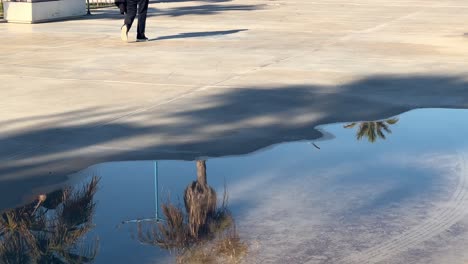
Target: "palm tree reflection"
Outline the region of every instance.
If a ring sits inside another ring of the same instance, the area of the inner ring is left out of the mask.
[[[0,215],[0,263],[89,263],[93,261],[97,252],[97,242],[86,245],[82,238],[92,227],[91,222],[95,206],[93,199],[99,179],[95,177],[79,191],[69,188],[63,189],[39,196],[35,202],[5,212]]]
[[[196,161],[197,171],[197,180],[188,185],[185,190],[184,199],[185,211],[179,206],[174,205],[170,201],[161,204],[164,217],[164,221],[144,227],[142,223],[138,223],[138,238],[141,243],[157,246],[171,251],[176,254],[177,263],[238,263],[246,253],[247,247],[245,243],[241,241],[235,227],[234,219],[227,207],[227,202],[228,198],[225,190],[221,206],[217,206],[217,195],[214,189],[208,185],[206,171],[206,161],[202,160]]]
[[[398,117],[380,121],[360,122],[355,122],[345,125],[344,128],[354,128],[357,124],[358,126],[356,137],[359,141],[363,138],[367,138],[369,142],[373,143],[377,141],[377,139],[386,139],[384,131],[389,134],[393,132],[388,127],[395,124],[399,121]]]

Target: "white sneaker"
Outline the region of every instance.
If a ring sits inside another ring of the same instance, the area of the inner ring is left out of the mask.
[[[124,24],[121,28],[121,40],[125,42],[129,41],[128,40],[128,29],[126,25]]]

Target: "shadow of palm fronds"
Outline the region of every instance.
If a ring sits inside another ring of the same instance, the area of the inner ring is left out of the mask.
[[[99,179],[95,176],[90,183],[84,185],[82,189],[77,190],[67,188],[39,196],[37,200],[27,205],[3,212],[0,217],[0,263],[89,263],[93,261],[97,253],[98,242],[85,244],[82,238],[92,227],[91,221],[95,206],[92,198],[96,192]]]

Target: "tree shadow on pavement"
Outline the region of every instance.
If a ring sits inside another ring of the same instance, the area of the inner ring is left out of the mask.
[[[161,9],[153,7],[149,7],[147,17],[153,17],[164,16],[175,17],[191,15],[214,15],[225,12],[238,11],[251,11],[258,10],[264,8],[264,5],[235,5],[229,4],[225,5],[215,4],[202,4],[204,5],[192,6],[188,6],[176,7]],[[124,15],[121,15],[117,8],[103,8],[101,9],[96,9],[92,11],[92,15],[79,18],[84,20],[89,19],[124,19]]]
[[[317,130],[317,126],[333,123],[384,119],[417,108],[468,108],[467,80],[452,76],[374,76],[336,86],[300,85],[215,89],[203,96],[187,97],[171,103],[170,107],[163,108],[157,107],[131,113],[115,113],[123,117],[117,122],[99,123],[96,118],[80,120],[83,114],[63,113],[63,116],[43,117],[41,121],[35,120],[40,125],[0,135],[0,191],[2,195],[0,209],[13,206],[21,202],[23,194],[29,194],[56,183],[62,183],[67,175],[97,163],[124,160],[182,159],[191,160],[201,157],[246,154],[281,142],[319,138],[323,135]],[[107,109],[90,109],[87,115],[99,117]],[[131,118],[149,121],[142,123],[132,123]],[[73,125],[67,124],[73,117],[77,122]],[[21,119],[18,123],[28,123],[28,119]],[[144,137],[145,146],[139,145]],[[0,127],[6,125],[0,122]],[[132,149],[132,143],[137,143]],[[115,143],[124,141],[128,143]]]
[[[194,2],[194,0],[149,0],[150,4],[153,3],[177,3],[190,2]],[[226,2],[230,2],[233,0],[198,0],[196,2],[216,3]]]
[[[173,17],[189,15],[212,15],[217,14],[222,12],[233,11],[251,11],[259,9],[263,6],[259,5],[227,5],[209,4],[204,5],[194,6],[177,7],[161,10],[154,14],[161,16],[169,16]]]

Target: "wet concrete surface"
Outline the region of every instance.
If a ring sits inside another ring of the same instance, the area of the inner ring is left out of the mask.
[[[115,8],[96,10],[92,16],[77,20],[33,25],[1,24],[0,32],[4,37],[0,45],[1,95],[0,114],[0,179],[4,186],[29,186],[24,192],[50,182],[62,182],[65,175],[96,163],[115,160],[146,159],[156,157],[193,159],[197,157],[248,153],[280,142],[321,137],[314,127],[328,123],[378,119],[389,117],[412,109],[432,107],[465,108],[468,104],[466,97],[467,77],[466,73],[467,51],[466,33],[467,5],[461,1],[440,2],[426,0],[407,2],[365,1],[343,2],[269,1],[248,0],[242,1],[203,2],[181,1],[150,3],[147,36],[157,40],[146,43],[121,43],[118,37],[122,17]]]
[[[327,125],[317,128],[330,135],[324,139],[279,144],[247,155],[197,159],[197,161],[165,160],[126,161],[97,164],[72,175],[63,186],[74,186],[75,192],[90,183],[95,176],[99,181],[89,203],[95,204],[92,213],[84,211],[89,227],[76,244],[100,248],[93,257],[94,263],[126,263],[134,261],[141,263],[174,263],[176,259],[186,258],[184,263],[196,263],[195,251],[218,263],[232,263],[233,258],[216,251],[219,233],[211,234],[194,242],[173,247],[170,251],[155,242],[154,231],[168,219],[163,207],[171,203],[177,206],[186,217],[187,224],[193,216],[183,208],[189,205],[193,208],[206,203],[205,199],[215,199],[222,208],[223,194],[227,193],[227,207],[236,234],[246,249],[234,257],[236,263],[463,263],[468,259],[460,248],[467,245],[466,223],[468,211],[466,158],[468,145],[464,137],[468,129],[464,121],[468,115],[468,110],[425,109],[416,110],[384,120]],[[204,180],[196,175],[204,174],[207,180],[207,188],[213,188],[215,195],[194,201],[187,200],[187,192],[193,181]],[[53,193],[43,193],[47,198],[38,211],[43,210]],[[28,202],[33,205],[38,202],[33,195]],[[200,161],[204,164],[206,171],[200,171]]]
[[[242,1],[203,2],[179,1],[150,4],[150,17],[148,21],[148,37],[156,40],[146,43],[120,43],[119,32],[122,18],[116,9],[101,9],[92,16],[78,20],[32,25],[0,24],[2,37],[0,60],[0,194],[0,208],[9,208],[66,183],[69,175],[98,163],[135,160],[194,160],[200,158],[247,154],[280,143],[299,140],[315,140],[323,137],[320,126],[333,123],[385,119],[418,108],[467,108],[467,33],[468,5],[461,1],[438,2],[426,0],[406,2],[367,1],[341,2],[269,1],[248,0]],[[429,122],[438,123],[440,116]]]

